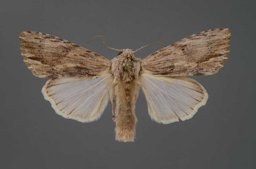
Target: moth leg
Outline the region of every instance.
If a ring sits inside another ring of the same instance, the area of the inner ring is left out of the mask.
[[[111,98],[112,104],[112,119],[115,123],[116,113],[115,115],[116,107],[116,97],[115,92],[114,92],[116,87],[118,83],[118,82],[117,78],[114,78],[112,85],[113,85],[112,90],[113,94],[112,92],[112,100]]]
[[[112,120],[115,121],[115,117],[117,116],[115,116],[116,102],[116,96],[113,96],[112,103]]]

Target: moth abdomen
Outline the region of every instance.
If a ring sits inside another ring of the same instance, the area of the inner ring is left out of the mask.
[[[136,122],[137,120],[135,114],[135,104],[137,97],[137,88],[135,85],[135,81],[133,80],[132,82],[126,83],[122,81],[119,81],[115,88],[114,92],[116,96],[116,104],[114,112],[116,128],[115,130],[116,134],[116,140],[125,142],[130,141],[134,141],[135,135]]]

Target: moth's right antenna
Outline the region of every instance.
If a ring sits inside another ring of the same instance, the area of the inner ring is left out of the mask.
[[[101,38],[103,38],[102,41],[103,45],[107,48],[111,50],[117,51],[118,52],[122,52],[123,50],[124,49],[119,49],[111,47],[107,44],[104,36]]]

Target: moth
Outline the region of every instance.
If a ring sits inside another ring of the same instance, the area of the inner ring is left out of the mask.
[[[129,49],[124,49],[120,50],[117,56],[110,60],[103,56],[69,41],[45,33],[30,31],[25,31],[21,33],[19,37],[21,54],[25,63],[35,76],[48,79],[42,90],[45,99],[49,101],[56,113],[66,118],[76,120],[82,122],[91,122],[100,118],[110,99],[112,106],[112,114],[115,125],[115,139],[119,141],[126,142],[134,141],[136,124],[137,120],[135,113],[135,106],[138,95],[139,89],[142,88],[147,102],[148,112],[152,120],[163,124],[167,124],[178,121],[183,121],[192,118],[200,107],[206,104],[208,95],[204,87],[198,82],[190,78],[190,76],[205,75],[211,75],[217,73],[223,66],[229,52],[230,40],[231,34],[229,28],[218,28],[200,32],[180,40],[171,45],[165,47],[141,59],[135,56],[135,50]]]

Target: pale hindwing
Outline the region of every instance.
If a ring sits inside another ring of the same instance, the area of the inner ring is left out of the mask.
[[[144,73],[142,76],[142,88],[146,97],[148,105],[148,109],[150,116],[153,120],[157,122],[166,124],[181,120],[186,120],[192,118],[195,113],[197,112],[198,108],[204,105],[208,99],[208,95],[204,87],[194,80],[187,78],[170,78],[152,75]]]
[[[89,122],[97,120],[103,112],[108,102],[109,98],[109,86],[111,83],[111,74],[105,74],[105,75],[93,77],[94,78],[71,78],[51,79],[47,81],[42,90],[42,92],[46,100],[50,101],[50,102],[56,113],[66,118],[77,120],[81,122]]]

